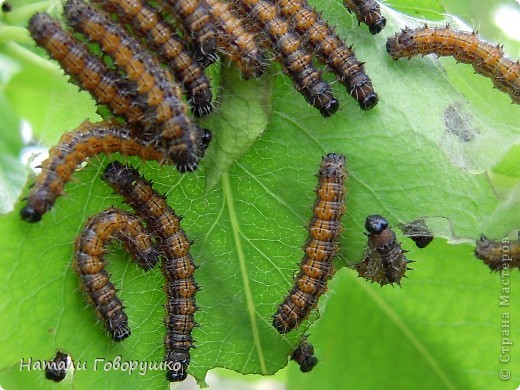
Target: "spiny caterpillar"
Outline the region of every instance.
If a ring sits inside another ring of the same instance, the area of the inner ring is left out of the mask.
[[[107,105],[115,115],[123,116],[132,126],[143,121],[146,106],[136,101],[138,93],[135,85],[124,78],[114,71],[108,69],[102,61],[87,50],[86,46],[73,37],[70,33],[63,30],[59,22],[53,19],[47,13],[37,13],[30,19],[28,28],[31,35],[38,45],[44,48],[50,57],[58,61],[66,73],[83,89],[89,92],[99,104]]]
[[[164,152],[146,140],[133,137],[131,131],[127,128],[114,122],[108,121],[94,124],[86,120],[75,130],[63,134],[57,144],[50,149],[49,157],[41,163],[42,171],[37,177],[27,197],[27,205],[20,210],[21,218],[28,222],[38,222],[44,214],[52,208],[57,198],[63,194],[66,183],[70,181],[78,165],[89,158],[103,153],[107,155],[118,153],[125,156],[138,156],[144,160],[154,160],[166,165],[170,162]]]
[[[172,72],[178,82],[182,85],[195,116],[201,116],[208,115],[212,110],[212,94],[210,89],[209,80],[204,73],[204,68],[195,60],[194,56],[186,47],[182,40],[172,28],[156,10],[141,0],[93,0],[94,3],[98,4],[106,11],[115,12],[122,22],[130,24],[135,34],[140,36],[150,49],[154,50]]]
[[[494,240],[488,239],[484,234],[477,240],[476,245],[475,254],[477,258],[481,259],[492,271],[501,271],[505,269],[520,268],[520,240],[513,240],[506,237],[499,240]]]
[[[64,7],[64,15],[70,25],[83,34],[91,41],[99,43],[103,51],[113,59],[117,66],[124,70],[128,79],[137,85],[137,89],[147,106],[147,110],[142,124],[145,129],[157,133],[157,138],[161,145],[176,163],[178,169],[182,172],[196,169],[198,161],[203,155],[208,142],[209,132],[200,128],[191,121],[186,114],[186,108],[181,98],[181,91],[178,85],[174,83],[169,73],[163,69],[153,56],[133,38],[128,33],[122,26],[114,22],[103,12],[80,0],[68,0]]]
[[[246,79],[257,78],[261,77],[265,70],[267,63],[264,52],[259,46],[253,34],[245,30],[240,19],[235,16],[231,8],[231,4],[225,3],[219,0],[205,0],[212,18],[213,22],[219,31],[218,37],[218,50],[226,54],[242,73]]]
[[[129,166],[125,166],[118,162],[113,162],[107,166],[102,177],[135,211],[138,216],[146,223],[147,228],[157,241],[158,250],[163,255],[162,271],[166,281],[165,290],[167,298],[165,323],[166,327],[166,334],[164,342],[166,351],[165,362],[178,368],[167,371],[167,380],[172,381],[181,381],[186,378],[190,357],[189,349],[193,347],[192,330],[197,324],[194,319],[194,314],[197,309],[195,295],[199,288],[193,276],[196,266],[189,251],[191,243],[180,225],[180,219],[165,201],[165,197],[160,195],[152,188],[151,183],[140,176],[138,171]]]
[[[107,246],[113,240],[121,241],[132,255],[138,265],[145,270],[151,269],[158,262],[158,253],[149,234],[141,224],[140,220],[134,216],[119,209],[110,208],[89,219],[84,229],[75,242],[75,248],[74,267],[79,277],[81,286],[98,315],[103,321],[107,329],[115,341],[122,341],[132,334],[128,324],[128,318],[125,312],[121,301],[118,297],[114,286],[110,281],[110,277],[105,268],[106,262],[104,258],[107,252]]]
[[[338,250],[338,240],[342,230],[341,219],[345,211],[345,197],[346,193],[345,184],[346,177],[345,166],[345,157],[339,154],[331,153],[323,158],[318,175],[319,183],[315,191],[317,196],[313,209],[313,217],[308,227],[309,233],[304,250],[305,254],[300,264],[300,273],[296,276],[294,286],[282,303],[273,317],[273,326],[282,334],[291,331],[307,318],[311,311],[316,305],[320,296],[326,291],[328,281],[332,276],[334,272],[332,261]]]
[[[368,242],[363,261],[353,266],[358,272],[359,276],[371,281],[379,283],[381,286],[395,283],[400,285],[400,281],[408,269],[407,264],[413,261],[406,258],[405,253],[396,237],[395,233],[388,225],[388,221],[383,217],[379,215],[372,215],[366,218],[365,227],[368,232]]]
[[[270,41],[270,47],[275,53],[285,72],[292,80],[295,87],[305,98],[308,103],[319,110],[322,116],[327,117],[332,115],[339,109],[339,104],[330,89],[329,84],[322,80],[321,74],[312,64],[312,56],[305,50],[299,37],[291,32],[289,24],[280,15],[276,6],[265,0],[235,0],[235,6],[240,14],[248,13],[253,17]]]
[[[209,14],[205,1],[201,0],[164,0],[161,5],[165,8],[166,11],[170,11],[180,23],[185,33],[185,37],[191,41],[196,48],[200,58],[197,60],[206,66],[216,61],[218,58],[216,54],[217,40],[217,32]]]
[[[433,54],[440,56],[453,56],[456,61],[472,65],[476,72],[491,79],[497,89],[510,95],[514,104],[520,104],[520,61],[515,62],[504,55],[502,46],[498,45],[494,46],[480,39],[475,32],[468,32],[454,30],[448,25],[445,27],[430,27],[426,26],[414,30],[407,28],[387,40],[386,49],[393,59],[410,58],[420,54],[424,55]]]
[[[371,34],[377,34],[384,28],[386,24],[386,20],[384,16],[382,16],[378,2],[375,0],[343,0],[344,5],[351,13],[353,12],[356,16],[359,24],[363,23],[367,25]]]
[[[363,110],[369,110],[377,104],[378,98],[373,89],[371,80],[365,73],[363,63],[359,62],[353,52],[319,15],[314,9],[310,7],[306,0],[279,0],[275,2],[280,10],[281,15],[288,19],[294,27],[297,33],[301,35],[305,44],[310,51],[315,53],[320,60],[327,65],[345,87],[351,96],[356,99]]]

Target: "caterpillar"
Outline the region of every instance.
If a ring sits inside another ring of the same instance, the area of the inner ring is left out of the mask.
[[[304,250],[305,254],[300,264],[300,271],[295,280],[294,286],[282,303],[273,317],[273,325],[279,333],[287,333],[296,327],[306,318],[317,303],[319,298],[326,290],[327,281],[331,278],[334,272],[332,261],[338,250],[338,239],[342,230],[341,218],[345,210],[345,197],[346,193],[345,184],[346,177],[345,166],[345,156],[331,152],[322,159],[318,175],[319,183],[316,189],[317,198],[314,204],[313,217],[308,227],[309,233]]]
[[[30,19],[28,28],[31,35],[38,45],[44,48],[51,57],[58,61],[68,75],[83,89],[89,92],[98,103],[107,105],[115,115],[121,115],[132,125],[141,122],[144,117],[145,106],[135,101],[138,94],[134,84],[125,80],[115,72],[107,68],[104,63],[88,51],[84,44],[73,38],[71,34],[63,30],[60,24],[45,13],[37,13]]]
[[[108,183],[135,211],[137,215],[145,221],[148,229],[157,240],[159,252],[163,255],[162,271],[166,281],[165,290],[167,298],[165,323],[166,327],[166,334],[164,342],[166,351],[165,361],[170,367],[166,375],[169,381],[181,381],[186,378],[190,357],[189,349],[193,346],[192,330],[197,324],[194,319],[194,314],[197,309],[195,295],[199,288],[193,276],[196,266],[189,252],[191,243],[180,225],[180,219],[167,204],[164,196],[159,195],[152,187],[150,183],[140,176],[138,171],[129,166],[125,166],[118,162],[113,162],[107,166],[101,179]]]
[[[57,144],[50,149],[48,158],[41,163],[42,170],[28,194],[26,206],[21,209],[20,215],[23,220],[29,222],[39,222],[43,215],[52,208],[57,198],[62,195],[65,184],[70,181],[77,166],[89,157],[95,156],[101,153],[110,154],[117,152],[125,156],[138,156],[144,160],[154,160],[164,164],[170,163],[168,158],[162,150],[156,147],[151,143],[133,137],[129,129],[114,122],[103,122],[94,124],[85,120],[77,129],[63,134]]]
[[[243,74],[246,79],[257,78],[261,77],[265,70],[267,65],[264,51],[259,46],[255,39],[254,34],[246,31],[242,25],[242,21],[233,14],[230,4],[217,0],[205,0],[208,10],[219,33],[217,37],[219,51],[224,52]]]
[[[308,103],[319,110],[322,116],[328,117],[334,114],[339,107],[339,103],[332,93],[328,84],[321,79],[321,74],[312,64],[312,56],[305,51],[300,40],[295,34],[290,31],[290,26],[279,14],[277,7],[265,0],[234,0],[238,13],[251,15],[269,39],[271,48],[275,51],[278,60],[281,64],[285,73],[290,76],[296,89],[303,95]]]
[[[158,262],[158,253],[148,233],[143,227],[139,219],[128,213],[114,208],[110,208],[89,219],[85,227],[76,240],[75,247],[74,267],[80,279],[80,283],[88,298],[114,340],[120,342],[132,334],[128,324],[128,318],[123,308],[121,301],[117,296],[115,287],[110,281],[110,275],[106,272],[104,257],[107,251],[107,246],[113,239],[123,242],[128,250],[141,268],[149,270]]]
[[[67,370],[72,363],[71,357],[66,353],[58,350],[53,360],[45,362],[45,375],[46,379],[51,380],[58,383],[65,379]]]
[[[199,117],[209,114],[213,108],[211,103],[212,97],[208,78],[204,73],[204,68],[197,62],[192,54],[185,46],[182,40],[165,21],[157,11],[140,0],[92,0],[106,11],[115,12],[122,22],[130,24],[133,28],[134,33],[142,37],[149,46],[153,49],[172,72],[176,80],[181,83],[187,95],[187,99],[195,116]]]
[[[386,23],[386,19],[381,13],[379,5],[376,0],[343,0],[344,5],[350,12],[355,14],[357,18],[359,24],[363,23],[367,25],[371,34],[377,34],[385,27]]]
[[[145,99],[148,109],[143,122],[147,126],[153,128],[150,124],[156,124],[160,134],[159,140],[181,172],[196,169],[198,161],[202,156],[210,138],[208,130],[199,129],[186,115],[186,107],[181,100],[180,87],[172,81],[169,73],[162,69],[157,61],[134,39],[118,24],[110,21],[107,15],[80,0],[68,0],[64,7],[64,14],[69,24],[79,32],[83,33],[91,41],[99,43],[105,53],[113,58],[117,66],[124,69],[129,80],[136,83],[138,91]]]
[[[345,87],[351,96],[356,99],[363,110],[368,110],[374,107],[378,101],[378,95],[374,92],[371,80],[365,73],[363,63],[358,61],[352,49],[346,46],[345,42],[339,37],[319,15],[315,9],[311,8],[306,0],[277,0],[276,3],[279,8],[281,15],[291,21],[297,33],[301,35],[308,49],[316,54],[321,61],[327,65]]]
[[[206,7],[206,3],[201,0],[165,0],[162,4],[165,8],[173,14],[183,27],[186,37],[194,43],[199,55],[198,61],[207,66],[219,59],[216,54],[217,44],[217,32]]]
[[[414,30],[407,28],[387,40],[386,47],[388,53],[396,60],[400,58],[410,58],[420,54],[424,55],[433,54],[440,56],[453,56],[457,62],[471,64],[476,72],[491,79],[497,89],[508,94],[515,104],[520,104],[520,61],[515,62],[504,55],[501,45],[495,46],[483,41],[478,37],[476,32],[468,32],[453,30],[448,24],[444,27],[430,27],[426,26]]]
[[[399,227],[405,236],[406,236],[413,240],[417,247],[422,249],[429,245],[433,241],[434,237],[430,229],[427,225],[424,219],[420,218],[409,222],[403,225],[399,225]]]
[[[312,344],[304,337],[300,342],[296,348],[291,355],[291,359],[298,363],[300,367],[300,371],[304,373],[312,370],[316,366],[318,362],[318,358],[314,354],[314,348]]]
[[[353,266],[358,272],[359,276],[371,281],[379,283],[381,286],[395,283],[400,285],[400,281],[408,269],[407,265],[413,261],[406,258],[405,253],[396,237],[395,233],[388,225],[388,221],[383,217],[379,215],[371,215],[366,218],[365,227],[368,232],[368,242],[363,261]]]
[[[493,271],[501,271],[505,269],[520,268],[520,240],[513,240],[506,237],[500,240],[494,240],[488,239],[485,235],[481,235],[481,237],[476,241],[475,256],[480,259]]]

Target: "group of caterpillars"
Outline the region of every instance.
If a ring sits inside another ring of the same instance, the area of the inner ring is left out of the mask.
[[[212,109],[210,85],[203,68],[217,59],[217,52],[226,54],[241,70],[245,78],[260,77],[265,67],[265,50],[270,48],[301,94],[325,116],[329,116],[337,109],[338,103],[312,63],[312,55],[316,56],[332,70],[364,109],[371,109],[377,102],[378,98],[362,65],[346,45],[304,0],[279,0],[273,4],[265,0],[238,0],[228,3],[213,0],[161,3],[159,10],[140,0],[93,0],[95,6],[80,0],[68,0],[64,7],[64,17],[74,31],[67,31],[46,13],[35,14],[29,22],[29,30],[34,40],[54,58],[81,88],[89,91],[99,105],[107,106],[115,117],[122,118],[124,123],[112,119],[93,125],[86,122],[70,133],[65,134],[53,151],[60,162],[48,160],[44,163],[57,170],[59,164],[78,163],[96,153],[126,153],[167,165],[176,165],[180,172],[195,171],[211,140],[211,130],[201,128],[187,115],[181,94],[183,89],[196,116],[207,115]],[[387,50],[394,59],[422,54],[452,55],[460,62],[472,63],[476,71],[491,78],[498,89],[509,94],[515,103],[520,103],[520,64],[505,57],[500,46],[493,46],[479,40],[475,33],[455,31],[447,28],[406,29],[387,40]],[[27,204],[21,211],[22,219],[35,223],[51,208],[68,179],[66,174],[50,176],[40,175],[29,195]],[[376,1],[346,1],[345,5],[356,14],[359,21],[367,24],[372,33],[378,33],[386,24]],[[183,38],[176,34],[175,28],[161,16],[163,11],[177,18],[184,33]],[[75,149],[68,146],[70,140],[76,142]],[[102,56],[91,47],[96,44]],[[80,149],[88,149],[83,155],[78,155]],[[97,144],[92,148],[84,146],[88,144]]]
[[[123,123],[112,119],[96,124],[86,121],[75,130],[65,134],[51,151],[20,215],[25,221],[36,222],[51,208],[80,163],[100,153],[117,153],[176,166],[182,172],[195,170],[211,139],[211,131],[200,128],[188,114],[182,98],[183,91],[195,117],[206,115],[213,110],[210,82],[203,69],[218,59],[217,52],[226,55],[247,79],[261,77],[267,65],[267,51],[271,51],[299,92],[326,117],[335,113],[340,105],[312,62],[314,55],[331,70],[364,110],[373,108],[379,101],[362,63],[356,59],[352,50],[305,0],[238,0],[223,2],[219,0],[165,1],[154,3],[138,0],[92,0],[93,5],[77,0],[68,0],[64,7],[64,16],[72,31],[64,30],[60,23],[44,13],[37,14],[29,21],[29,30],[35,41],[54,58],[81,88],[89,91],[99,105],[106,105],[115,117],[123,118]],[[184,380],[190,359],[191,331],[194,327],[195,297],[198,287],[193,277],[196,268],[189,252],[190,242],[179,225],[179,219],[165,201],[134,169],[115,162],[108,166],[102,178],[135,210],[136,215],[112,208],[91,218],[76,242],[75,267],[85,292],[114,339],[119,342],[129,336],[128,319],[105,270],[104,256],[109,241],[122,241],[141,269],[150,270],[162,257],[162,268],[166,281],[166,361],[175,364],[166,374],[169,381]],[[320,180],[304,256],[294,286],[273,316],[273,325],[282,335],[297,327],[316,305],[334,271],[332,261],[337,252],[345,200],[345,158],[338,153],[325,156],[318,175]],[[452,55],[460,62],[471,63],[478,72],[491,78],[498,89],[509,94],[516,104],[520,99],[520,65],[504,56],[501,49],[481,41],[474,34],[455,31],[447,28],[406,29],[387,41],[387,50],[394,59],[422,54]],[[368,242],[363,261],[353,266],[360,276],[380,284],[399,284],[410,263],[385,218],[373,214],[365,220]],[[386,23],[375,0],[344,0],[345,4],[373,34],[379,33]],[[312,345],[304,338],[291,357],[300,364],[301,371],[309,371],[317,362]],[[502,269],[504,262],[496,260],[496,242],[482,237],[476,252],[494,271]],[[433,237],[427,232],[411,236],[419,247],[427,246]],[[512,251],[517,260],[508,262],[512,267],[519,267],[517,247]],[[178,21],[181,36],[165,13]]]
[[[190,356],[189,350],[194,345],[191,333],[196,324],[194,316],[197,309],[195,295],[199,288],[194,278],[195,265],[189,251],[191,243],[180,226],[180,220],[166,202],[134,168],[113,161],[106,168],[101,178],[112,187],[134,211],[135,215],[112,207],[89,219],[75,243],[74,266],[87,297],[115,341],[122,341],[131,335],[127,315],[105,268],[108,243],[114,240],[121,241],[139,266],[148,272],[162,258],[162,271],[165,278],[166,308],[165,360],[168,381],[180,381],[186,379]],[[333,260],[339,249],[339,240],[342,230],[341,219],[345,211],[346,183],[345,156],[332,152],[324,157],[320,166],[312,217],[308,227],[309,234],[304,247],[304,256],[299,265],[300,271],[295,278],[293,287],[279,306],[273,317],[273,325],[279,333],[284,334],[297,328],[317,305],[319,298],[327,290],[327,283],[334,273]],[[365,222],[368,240],[363,261],[351,266],[361,277],[381,285],[400,283],[412,261],[406,258],[405,253],[386,219],[379,215],[370,215]],[[505,249],[498,242],[482,237],[478,242],[476,253],[494,270],[503,270],[505,264],[510,268],[519,267],[519,245],[513,242],[508,245],[509,258],[499,257]],[[312,346],[305,335],[291,356],[300,366],[302,372],[309,372],[318,362]],[[417,220],[401,227],[405,235],[413,239],[419,248],[425,248],[434,238],[423,220]]]
[[[101,178],[115,190],[135,212],[136,216],[113,207],[89,219],[83,231],[75,242],[75,267],[83,289],[114,340],[121,341],[129,336],[128,318],[105,269],[105,258],[108,244],[113,240],[121,241],[141,268],[150,271],[162,257],[162,270],[165,278],[166,310],[165,362],[169,364],[167,379],[171,381],[185,380],[190,359],[189,351],[193,344],[191,333],[196,324],[194,316],[197,309],[195,298],[198,287],[193,275],[196,267],[189,252],[191,243],[180,226],[180,220],[166,202],[136,170],[117,162],[109,163]],[[297,328],[317,305],[320,297],[327,289],[327,283],[334,273],[333,260],[339,249],[339,240],[342,230],[341,219],[345,211],[346,183],[345,156],[331,152],[323,158],[318,173],[318,184],[315,190],[316,198],[304,248],[304,256],[299,265],[300,271],[295,277],[294,285],[273,316],[273,327],[283,335]],[[365,221],[368,240],[362,262],[349,266],[357,271],[359,276],[382,285],[400,283],[412,261],[407,259],[399,241],[385,218],[379,215],[369,215]],[[478,242],[476,253],[493,269],[502,270],[507,261],[497,253],[498,243],[483,237]],[[425,248],[434,238],[423,220],[416,220],[400,227],[404,234],[413,239],[419,248]],[[292,355],[292,359],[298,362],[303,373],[309,371],[318,363],[312,346],[305,336]],[[506,248],[510,255],[508,268],[519,266],[519,246],[513,242]]]
[[[134,168],[113,161],[106,168],[101,178],[113,188],[134,211],[135,215],[116,208],[110,208],[90,218],[75,243],[74,267],[79,277],[82,288],[112,337],[116,341],[122,341],[131,335],[127,315],[105,268],[106,263],[105,258],[108,244],[114,240],[122,242],[137,264],[146,271],[152,269],[161,258],[161,267],[165,282],[164,290],[166,295],[165,316],[166,335],[164,341],[166,352],[164,361],[167,365],[167,380],[172,381],[185,380],[190,359],[189,351],[193,344],[191,333],[196,324],[194,320],[194,314],[197,309],[195,295],[199,288],[193,276],[196,266],[189,252],[191,244],[180,225],[180,219],[168,205],[164,196],[159,195],[145,179]]]
[[[81,287],[114,341],[122,341],[131,335],[126,313],[107,272],[105,257],[110,243],[115,240],[121,242],[139,266],[147,271],[153,268],[160,258],[165,279],[166,311],[165,361],[168,381],[180,381],[186,379],[190,356],[189,352],[193,344],[191,333],[196,324],[194,317],[197,307],[194,297],[199,288],[194,278],[196,266],[189,252],[191,243],[180,226],[180,219],[168,205],[164,196],[159,195],[145,179],[133,168],[117,162],[110,163],[105,169],[102,178],[134,210],[134,214],[112,207],[90,218],[76,240],[74,254],[74,268],[79,277]],[[294,329],[306,319],[327,287],[327,283],[334,273],[333,260],[338,251],[338,242],[342,229],[341,219],[345,211],[346,182],[345,156],[331,152],[323,158],[318,174],[319,182],[315,191],[317,196],[313,209],[313,216],[308,227],[309,235],[304,248],[305,255],[300,264],[300,273],[296,276],[293,288],[280,305],[273,317],[273,325],[279,333],[284,334]],[[380,216],[369,216],[366,222],[369,238],[364,261],[355,267],[361,276],[381,284],[398,283],[406,271],[409,262],[385,219]],[[301,371],[308,371],[317,363],[315,355],[308,356],[313,347],[303,339],[297,350],[292,356],[301,366]]]
[[[246,79],[261,77],[267,64],[267,50],[273,51],[276,59],[309,103],[318,108],[325,117],[337,111],[338,104],[329,87],[311,61],[314,55],[322,59],[364,109],[371,109],[377,102],[377,97],[361,63],[346,45],[304,0],[274,3],[265,0],[253,1],[239,0],[227,3],[219,0],[163,1],[154,4],[141,0],[93,0],[91,4],[78,0],[68,0],[64,5],[64,19],[70,27],[70,32],[47,13],[37,13],[29,21],[29,32],[38,45],[44,48],[80,88],[88,91],[99,105],[108,108],[112,118],[96,124],[85,123],[63,137],[53,151],[62,158],[59,163],[78,163],[96,153],[137,153],[144,159],[155,160],[164,165],[176,165],[180,172],[195,171],[211,140],[211,130],[200,128],[188,114],[182,96],[184,92],[195,116],[208,115],[213,108],[209,79],[203,69],[217,59],[217,52],[226,55],[240,70]],[[28,198],[29,202],[21,211],[22,219],[35,223],[50,209],[68,179],[66,175],[47,177],[40,175]],[[372,0],[367,2],[346,2],[347,6],[376,32],[386,23],[380,14],[378,3]],[[177,35],[177,29],[165,15],[176,19],[183,36]],[[73,149],[74,157],[68,156],[67,149]],[[76,142],[75,148],[67,146],[69,141]],[[79,156],[80,150],[87,149],[85,154]],[[57,166],[48,160],[43,164]]]

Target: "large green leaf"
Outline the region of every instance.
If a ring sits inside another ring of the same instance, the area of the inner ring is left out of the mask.
[[[74,240],[89,216],[121,202],[98,177],[109,160],[115,158],[133,163],[167,195],[169,203],[184,217],[183,227],[194,242],[193,255],[200,266],[195,277],[203,289],[197,294],[199,327],[194,332],[197,348],[193,350],[190,373],[202,381],[208,368],[223,367],[243,373],[273,374],[286,364],[288,355],[309,325],[321,316],[308,331],[321,362],[311,374],[300,374],[292,363],[287,377],[290,385],[310,388],[313,384],[367,388],[404,386],[482,388],[511,388],[520,378],[513,365],[498,363],[502,339],[502,313],[509,312],[512,321],[520,315],[518,293],[512,288],[509,307],[499,306],[501,282],[518,283],[518,272],[502,279],[473,258],[471,246],[480,233],[499,238],[519,227],[518,124],[520,109],[468,66],[458,65],[450,59],[421,58],[395,62],[384,52],[386,37],[412,22],[386,8],[388,24],[382,35],[372,36],[338,2],[316,4],[364,62],[381,100],[374,110],[364,113],[338,83],[333,86],[343,108],[333,117],[324,119],[297,94],[286,76],[276,75],[272,96],[272,116],[266,128],[270,80],[250,82],[223,75],[222,104],[211,119],[215,133],[232,123],[234,128],[212,145],[198,173],[181,175],[172,168],[116,156],[91,159],[66,188],[66,193],[38,225],[22,223],[17,214],[24,202],[17,203],[15,212],[0,218],[1,277],[0,298],[3,323],[0,385],[9,388],[34,385],[51,387],[40,371],[19,372],[20,359],[50,359],[59,347],[88,368],[75,373],[71,387],[126,387],[165,388],[164,371],[151,371],[142,375],[94,367],[96,358],[161,362],[163,355],[163,283],[159,268],[144,274],[119,250],[110,255],[110,270],[129,314],[133,335],[120,345],[110,341],[83,297],[70,264]],[[347,204],[337,273],[319,307],[305,326],[295,333],[280,337],[271,325],[271,316],[292,282],[306,234],[304,227],[311,215],[317,169],[322,155],[332,151],[346,154],[349,174]],[[402,241],[415,263],[401,289],[368,285],[343,265],[359,261],[365,244],[363,218],[372,213],[384,214],[394,226],[424,216],[438,237],[432,245],[419,252],[408,239]],[[4,93],[18,114],[29,120],[46,145],[52,145],[63,131],[76,127],[85,117],[96,118],[92,102],[53,70],[40,66],[37,84],[27,82],[27,76],[11,78]],[[20,46],[0,47],[20,64],[22,71],[29,71]],[[23,98],[31,86],[41,88],[39,103],[24,107]],[[240,96],[248,96],[251,116],[236,111]],[[501,368],[511,369],[513,377],[504,382],[497,378]],[[507,328],[511,340],[520,340],[519,327]],[[474,136],[469,142],[460,142],[460,128]],[[207,176],[210,172],[217,184],[208,191]],[[241,128],[248,137],[239,137]]]

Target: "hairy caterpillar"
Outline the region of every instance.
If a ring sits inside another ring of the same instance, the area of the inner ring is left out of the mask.
[[[135,211],[137,215],[145,221],[148,229],[157,240],[158,249],[163,256],[162,270],[166,281],[165,290],[167,298],[165,323],[166,327],[166,334],[164,342],[166,351],[165,363],[179,363],[180,370],[169,369],[167,376],[168,381],[181,381],[186,378],[190,357],[189,349],[194,345],[191,333],[193,328],[197,325],[194,319],[194,314],[197,309],[195,295],[199,288],[193,276],[196,267],[189,252],[191,242],[187,237],[180,225],[180,219],[167,204],[164,196],[159,195],[152,187],[150,183],[140,176],[138,171],[129,166],[125,166],[118,162],[113,162],[107,166],[102,177]]]
[[[317,303],[319,298],[326,290],[328,281],[332,276],[334,272],[332,261],[338,250],[338,239],[342,230],[341,218],[345,210],[345,197],[346,193],[345,184],[346,177],[345,166],[345,157],[339,154],[331,153],[323,158],[318,175],[319,183],[316,189],[317,198],[314,204],[313,217],[308,227],[309,233],[304,250],[305,254],[300,264],[300,273],[296,276],[294,286],[273,317],[273,326],[281,333],[287,333],[296,327],[306,318]]]
[[[510,95],[514,104],[520,104],[520,61],[515,62],[505,56],[500,45],[495,46],[481,40],[475,32],[467,32],[454,30],[448,25],[444,27],[430,27],[426,26],[414,30],[406,28],[387,40],[386,49],[393,59],[410,58],[420,54],[424,55],[433,54],[440,56],[453,56],[456,61],[472,65],[476,72],[491,79],[497,89]]]
[[[110,208],[90,218],[82,232],[78,237],[75,244],[75,250],[74,267],[80,279],[81,286],[98,315],[104,322],[105,326],[115,341],[122,341],[132,334],[128,324],[128,318],[125,312],[121,301],[117,296],[116,289],[110,281],[110,277],[105,268],[106,263],[104,257],[107,252],[107,247],[111,240],[117,240],[122,242],[141,268],[149,270],[158,262],[158,253],[148,233],[141,224],[140,220],[131,214],[114,208]]]

